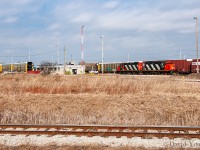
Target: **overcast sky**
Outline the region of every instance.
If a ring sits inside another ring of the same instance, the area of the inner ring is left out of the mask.
[[[57,61],[56,45],[58,45],[60,54],[59,62],[63,63],[64,52],[63,50],[66,45],[67,53],[67,61],[72,59],[78,63],[81,59],[81,37],[80,35],[81,27],[84,23],[84,58],[86,62],[101,62],[101,41],[100,36],[104,34],[104,52],[105,62],[109,62],[128,61],[128,53],[131,61],[149,60],[180,59],[180,50],[182,58],[196,58],[195,35],[195,30],[196,22],[193,18],[200,15],[200,0],[0,0],[0,62],[11,63],[13,54],[13,62],[25,61],[29,61],[29,50],[31,55],[30,60],[38,64],[42,61]]]

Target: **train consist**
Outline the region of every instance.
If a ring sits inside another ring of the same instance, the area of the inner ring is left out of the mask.
[[[147,61],[131,62],[127,62],[109,63],[104,63],[103,65],[104,69],[104,73],[110,73],[129,74],[174,74],[172,73],[181,74],[185,74],[196,73],[197,71],[197,59],[189,59],[185,60],[171,60],[153,61]],[[102,72],[102,64],[100,63],[96,65],[98,66],[98,72]],[[199,67],[200,65],[200,59],[199,61]]]
[[[188,59],[186,60],[171,60],[153,61],[149,61],[129,62],[120,62],[104,63],[103,65],[104,69],[104,73],[108,73],[129,74],[178,74],[185,74],[196,73],[197,71],[197,59]],[[21,62],[21,63],[1,64],[0,65],[0,73],[22,73],[35,74],[39,74],[40,70],[36,71],[32,62]],[[102,73],[102,63],[86,63],[85,66],[85,72],[88,73],[95,72]],[[199,68],[200,66],[200,59],[198,60],[199,64]]]
[[[39,72],[40,71],[35,71],[34,68],[34,64],[31,62],[19,62],[21,63],[16,63],[4,64],[0,64],[0,73],[25,73],[34,74],[38,74]]]

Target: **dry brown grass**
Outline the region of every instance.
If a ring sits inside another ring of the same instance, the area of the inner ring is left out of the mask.
[[[51,76],[29,75],[5,75],[0,77],[0,123],[11,123],[15,124],[19,123],[34,124],[69,124],[113,124],[136,125],[200,125],[200,88],[200,82],[186,82],[183,80],[177,80],[173,77],[136,77],[115,75],[111,76]]]

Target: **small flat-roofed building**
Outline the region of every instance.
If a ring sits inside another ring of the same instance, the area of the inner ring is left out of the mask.
[[[72,74],[70,75],[77,74],[85,74],[85,65],[66,65],[65,67],[65,72],[64,70],[64,65],[57,65],[59,66],[54,66],[53,73],[58,74],[64,74],[64,71],[65,73],[66,74],[70,74],[68,75]]]

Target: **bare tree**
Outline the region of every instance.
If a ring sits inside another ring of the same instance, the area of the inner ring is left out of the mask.
[[[54,71],[56,63],[54,63],[47,61],[43,61],[40,65],[41,70],[41,74],[44,75],[48,75],[52,73]]]

